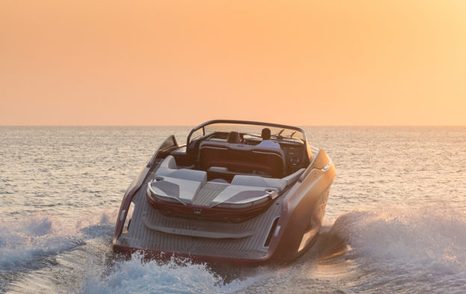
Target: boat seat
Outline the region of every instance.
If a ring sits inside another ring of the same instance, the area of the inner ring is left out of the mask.
[[[280,179],[276,178],[265,178],[260,176],[240,175],[235,175],[232,180],[231,184],[236,185],[249,186],[264,187],[273,188],[277,190],[278,191],[282,191],[287,185],[287,181],[285,180]]]
[[[234,204],[238,205],[245,204],[251,204],[258,201],[265,201],[276,198],[278,195],[276,190],[270,189],[266,187],[257,187],[251,186],[237,185],[231,184],[226,187],[218,196],[213,199],[209,206],[212,207],[221,204]]]
[[[207,184],[207,172],[203,171],[186,169],[177,169],[176,162],[173,156],[169,155],[162,162],[156,173],[155,179],[150,182],[148,186],[149,192],[156,197],[169,198],[184,204],[189,204],[193,202],[200,190]],[[221,204],[240,205],[247,205],[256,202],[261,202],[273,199],[287,186],[287,179],[267,178],[257,176],[235,175],[231,184],[223,183],[225,189],[220,189],[214,196],[215,198],[206,203],[206,206],[213,207]]]
[[[274,188],[279,192],[283,191],[288,185],[294,183],[305,169],[303,168],[294,173],[287,176],[283,178],[267,178],[259,176],[253,175],[235,175],[233,178],[231,183],[235,185],[253,186],[262,187]]]
[[[215,198],[204,204],[206,207],[213,207],[220,204],[245,204],[277,197],[278,195],[277,190],[273,188],[261,186],[250,186],[211,182],[207,182],[216,185],[222,185],[222,188],[216,193]],[[205,186],[206,182],[201,182],[182,179],[169,177],[157,177],[149,183],[149,189],[150,193],[156,195],[156,197],[169,198],[185,204],[191,204],[200,191]]]
[[[201,188],[205,183],[205,181],[196,181],[178,178],[163,176],[165,177],[157,177],[149,183],[149,191],[157,195],[165,198],[169,198],[177,200],[182,203],[190,203]]]
[[[172,155],[168,155],[162,162],[156,172],[156,176],[168,177],[173,178],[189,180],[194,181],[205,182],[207,179],[207,172],[198,170],[194,170],[182,168],[183,169],[178,169],[175,159]]]
[[[199,149],[199,165],[202,170],[207,170],[211,167],[223,167],[236,172],[249,173],[256,172],[279,178],[284,175],[286,166],[283,152],[280,150],[275,150],[260,148],[253,145],[241,144],[233,144],[225,142],[209,141],[211,140],[201,142]]]

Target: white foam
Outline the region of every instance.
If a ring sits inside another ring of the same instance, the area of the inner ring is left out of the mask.
[[[224,283],[223,279],[208,269],[205,264],[195,264],[188,261],[181,262],[173,259],[167,263],[162,263],[154,261],[144,261],[141,255],[133,254],[132,258],[127,261],[118,262],[107,276],[103,277],[97,272],[95,273],[91,272],[85,281],[81,290],[86,293],[110,293],[114,294],[121,293],[229,293],[238,291],[245,288],[254,282],[254,276],[245,280],[236,280],[227,284]]]
[[[71,223],[66,224],[52,217],[38,216],[29,217],[21,221],[14,221],[6,222],[0,225],[0,271],[15,271],[22,267],[30,265],[35,268],[34,262],[43,258],[63,252],[84,244],[86,240],[104,236],[108,238],[113,230],[113,225],[109,225],[109,220],[108,213],[103,213],[92,218],[87,218]]]
[[[84,273],[79,291],[89,293],[133,293],[137,292],[176,293],[226,293],[235,292],[245,288],[252,284],[258,276],[235,280],[226,284],[221,277],[214,273],[205,264],[195,264],[188,261],[172,260],[166,264],[154,261],[144,261],[142,257],[136,254],[129,261],[118,261],[107,269],[102,260],[105,251],[110,251],[109,242],[99,243],[92,242],[92,244],[104,244],[102,258],[88,259],[87,263],[81,264],[80,272]],[[66,222],[62,219],[51,217],[38,216],[27,218],[19,222],[13,222],[0,226],[0,271],[9,272],[23,271],[23,268],[35,269],[43,266],[41,260],[48,257],[64,253],[84,244],[92,239],[99,238],[109,239],[113,232],[112,216],[108,212],[98,213],[91,217],[84,217],[74,222]],[[46,287],[52,285],[39,272],[40,280],[35,287],[42,286]],[[24,289],[30,281],[26,279],[17,281],[13,285],[19,289]],[[37,278],[34,270],[28,277]],[[71,265],[76,261],[71,258]],[[76,271],[74,275],[80,275]]]
[[[405,207],[401,208],[397,207],[387,208],[381,211],[364,211],[348,213],[338,218],[331,230],[345,239],[352,249],[350,253],[364,270],[389,272],[393,275],[408,277],[412,280],[429,277],[439,283],[454,284],[466,282],[466,216],[464,212],[449,208],[436,206],[412,209]]]
[[[31,218],[22,222],[8,223],[4,223],[0,228],[0,270],[13,270],[17,267],[22,266],[38,258],[55,254],[75,247],[82,243],[82,241],[72,236],[59,233],[54,231],[51,220],[45,216],[41,218]]]

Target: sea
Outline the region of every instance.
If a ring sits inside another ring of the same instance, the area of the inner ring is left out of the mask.
[[[0,293],[319,293],[466,293],[466,127],[305,127],[309,141],[314,145],[327,151],[336,166],[337,176],[331,189],[323,227],[316,243],[311,249],[291,264],[251,268],[229,267],[218,269],[209,265],[176,258],[164,262],[146,260],[137,254],[125,259],[112,254],[111,242],[117,212],[125,190],[164,139],[173,133],[182,145],[191,127],[149,127],[0,127]]]

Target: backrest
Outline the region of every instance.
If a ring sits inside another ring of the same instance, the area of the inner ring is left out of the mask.
[[[201,143],[199,151],[199,164],[201,169],[206,170],[210,167],[214,166],[219,167],[225,167],[232,171],[235,171],[245,173],[262,173],[272,177],[280,178],[284,176],[285,170],[285,163],[283,154],[281,150],[261,149],[251,145],[239,144],[230,144],[223,142],[206,141]]]

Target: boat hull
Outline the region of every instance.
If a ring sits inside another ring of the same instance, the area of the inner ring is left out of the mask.
[[[321,149],[315,156],[314,160],[295,183],[286,189],[264,213],[254,218],[241,223],[232,223],[210,222],[206,220],[190,220],[166,216],[151,207],[148,203],[145,196],[147,183],[155,176],[150,167],[144,170],[125,196],[120,209],[113,241],[113,248],[115,252],[128,255],[138,251],[148,258],[165,259],[173,256],[189,258],[195,261],[214,263],[226,263],[250,265],[257,265],[265,263],[284,263],[291,262],[306,251],[315,241],[321,226],[324,215],[330,187],[335,177],[335,168],[325,151]],[[135,205],[130,224],[127,219],[131,204]],[[225,231],[227,237],[218,237],[214,232]]]

